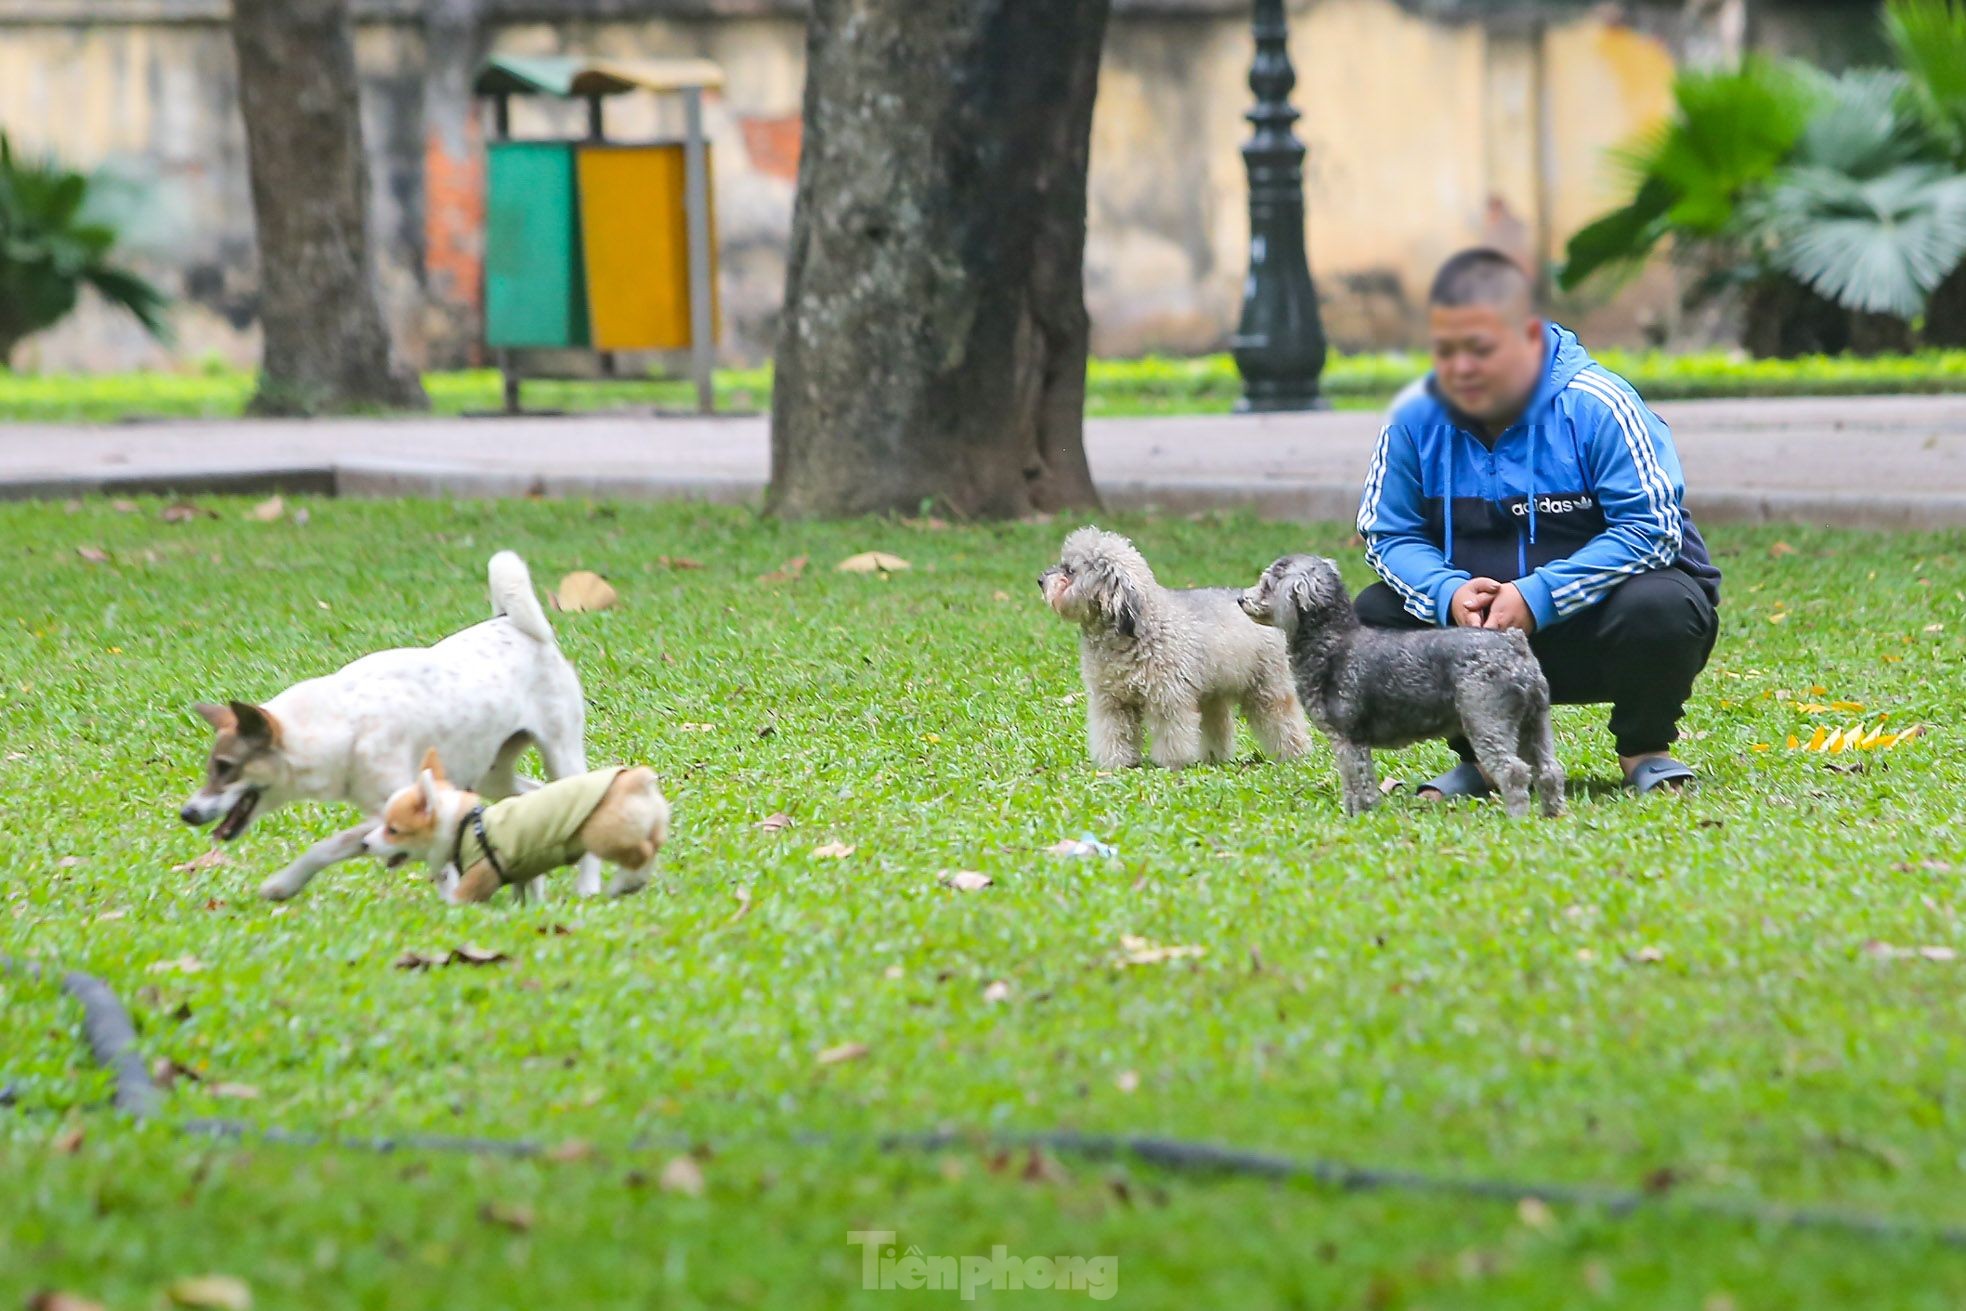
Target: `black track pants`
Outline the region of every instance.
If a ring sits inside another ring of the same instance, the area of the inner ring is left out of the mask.
[[[1532,636],[1531,644],[1549,682],[1556,704],[1611,704],[1610,726],[1620,755],[1631,756],[1667,750],[1677,738],[1677,726],[1694,681],[1710,656],[1718,631],[1717,613],[1698,584],[1682,571],[1670,568],[1634,576],[1617,587],[1598,604]],[[1356,596],[1355,606],[1361,621],[1368,626],[1394,628],[1431,627],[1404,610],[1397,595],[1383,583],[1374,583]],[[1467,742],[1457,738],[1451,743],[1464,759],[1474,758]]]

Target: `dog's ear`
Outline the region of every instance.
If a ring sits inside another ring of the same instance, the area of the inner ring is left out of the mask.
[[[1298,615],[1314,614],[1318,608],[1316,579],[1311,569],[1299,569],[1288,576],[1287,600]]]
[[[438,782],[448,782],[447,776],[444,771],[440,757],[436,747],[428,748],[422,760],[420,768],[424,772],[430,775]]]
[[[236,728],[238,720],[235,714],[228,707],[206,702],[199,702],[193,707],[194,711],[216,731],[223,732]]]
[[[430,769],[424,769],[419,773],[418,782],[425,808],[434,816],[438,807],[438,779]]]
[[[230,712],[236,722],[236,731],[241,738],[278,747],[282,738],[281,726],[277,718],[260,706],[235,700],[230,703]]]
[[[1142,604],[1142,598],[1132,579],[1127,573],[1108,564],[1102,564],[1099,573],[1097,594],[1103,611],[1118,632],[1125,638],[1132,639],[1137,636]]]

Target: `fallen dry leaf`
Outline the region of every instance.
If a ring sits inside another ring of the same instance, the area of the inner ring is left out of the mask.
[[[79,857],[70,855],[60,858],[56,863],[57,868],[72,868],[81,865],[84,861]]]
[[[836,859],[842,859],[851,855],[858,849],[855,845],[844,844],[836,841],[815,846],[810,854],[815,858]]]
[[[1555,1217],[1550,1207],[1538,1197],[1523,1197],[1518,1204],[1517,1210],[1518,1218],[1527,1227],[1540,1230],[1546,1229],[1554,1223]]]
[[[738,909],[727,922],[733,924],[744,918],[751,910],[754,904],[749,888],[745,887],[738,887],[734,892],[733,897],[739,904]]]
[[[180,501],[167,506],[160,513],[161,520],[168,524],[179,524],[192,521],[201,517],[219,518],[218,513],[192,503]]]
[[[787,582],[800,578],[809,562],[809,556],[800,555],[784,562],[779,569],[760,576],[760,581],[770,583]]]
[[[1134,1070],[1127,1070],[1122,1072],[1115,1078],[1115,1086],[1121,1092],[1129,1095],[1135,1093],[1140,1085],[1140,1076]]]
[[[97,564],[109,563],[110,558],[109,554],[100,548],[90,545],[77,547],[77,554],[85,561]]]
[[[1379,789],[1383,796],[1390,796],[1405,786],[1403,780],[1395,777],[1387,777],[1380,782]]]
[[[911,569],[910,563],[900,557],[877,551],[868,551],[851,556],[836,565],[836,571],[854,573],[891,573]]]
[[[1011,994],[1011,989],[1007,982],[999,980],[990,983],[984,990],[982,995],[984,1002],[993,1004],[1008,1000]]]
[[[959,891],[977,891],[993,886],[993,879],[989,876],[976,871],[962,870],[943,874],[938,881],[944,885]]]
[[[586,1160],[594,1155],[593,1145],[583,1140],[573,1139],[560,1144],[547,1151],[546,1158],[555,1162],[568,1163]]]
[[[79,1125],[72,1125],[63,1129],[52,1141],[51,1147],[61,1155],[75,1155],[83,1145],[86,1136],[84,1128]]]
[[[795,821],[787,814],[783,812],[777,812],[758,822],[755,826],[767,832],[776,832],[781,831],[792,826]]]
[[[1959,959],[1958,950],[1945,946],[1900,947],[1881,941],[1873,940],[1865,943],[1863,947],[1864,954],[1880,959],[1921,959],[1937,962],[1950,962]]]
[[[1768,555],[1772,558],[1778,558],[1797,554],[1797,548],[1785,541],[1778,541],[1769,547]]]
[[[239,1100],[256,1100],[262,1095],[256,1086],[235,1082],[220,1082],[210,1086],[210,1092],[214,1097]]]
[[[175,873],[186,873],[219,867],[229,864],[229,859],[220,849],[213,847],[184,863],[172,866],[170,872]]]
[[[527,1204],[496,1201],[487,1201],[481,1205],[479,1213],[482,1220],[519,1232],[529,1231],[535,1223],[535,1212]]]
[[[161,1088],[168,1090],[181,1080],[192,1082],[202,1082],[201,1076],[194,1070],[167,1057],[160,1057],[152,1063],[150,1070],[151,1080]]]
[[[204,963],[193,955],[187,954],[174,959],[155,962],[148,966],[147,972],[156,973],[178,972],[189,974],[203,971],[206,967]]]
[[[1663,960],[1665,956],[1665,950],[1657,946],[1648,945],[1639,949],[1634,955],[1633,959],[1640,963],[1657,963]]]
[[[504,962],[511,958],[504,952],[467,944],[456,949],[453,953],[453,960],[464,964],[480,966]]]
[[[1115,958],[1115,964],[1122,968],[1132,965],[1152,965],[1185,958],[1199,957],[1205,954],[1205,947],[1188,945],[1164,946],[1135,935],[1121,935],[1122,954]]]
[[[36,1292],[29,1297],[26,1304],[27,1311],[104,1311],[103,1305],[81,1296],[63,1291],[43,1289]]]
[[[1086,835],[1078,839],[1063,839],[1044,850],[1046,854],[1068,857],[1091,857],[1112,858],[1118,854],[1116,848]]]
[[[556,609],[569,613],[602,611],[613,608],[618,602],[618,592],[604,579],[593,571],[580,570],[568,573],[561,579],[557,590],[549,593],[549,599]]]
[[[822,1066],[828,1066],[861,1059],[869,1055],[870,1049],[865,1043],[851,1042],[823,1049],[816,1056],[816,1063]]]
[[[209,1274],[177,1279],[168,1286],[167,1293],[171,1301],[178,1306],[213,1311],[250,1311],[252,1300],[250,1288],[243,1280],[229,1275]]]
[[[705,568],[701,561],[683,557],[670,557],[665,555],[657,557],[657,563],[661,566],[677,570],[699,570]]]
[[[268,523],[276,521],[284,516],[286,507],[283,497],[277,494],[253,506],[246,514],[247,519],[259,522]]]
[[[128,499],[117,499],[111,501],[111,509],[120,514],[132,514],[137,512],[139,508],[136,502]]]
[[[1000,589],[993,592],[993,600],[999,602],[1007,602],[1011,600],[1010,593]]]
[[[658,1178],[658,1186],[662,1191],[695,1198],[702,1196],[705,1189],[705,1179],[700,1165],[692,1156],[683,1155],[674,1158],[666,1164]]]

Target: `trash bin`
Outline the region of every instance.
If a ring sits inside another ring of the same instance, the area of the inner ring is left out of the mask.
[[[485,243],[484,336],[504,376],[506,409],[516,412],[523,375],[519,351],[592,349],[611,365],[614,351],[689,350],[700,410],[713,411],[712,373],[719,326],[710,150],[703,134],[702,93],[722,85],[722,70],[705,60],[621,61],[570,56],[500,57],[485,62],[474,89],[494,102],[495,138],[488,144]],[[681,95],[685,106],[685,134],[680,141],[613,142],[604,136],[602,98],[631,91]],[[578,139],[512,139],[508,99],[515,94],[587,100],[588,134]]]

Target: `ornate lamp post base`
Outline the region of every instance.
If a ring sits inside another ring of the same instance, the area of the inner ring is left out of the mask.
[[[1249,178],[1251,250],[1240,323],[1230,345],[1245,387],[1237,412],[1273,412],[1326,408],[1318,387],[1328,351],[1306,253],[1302,166],[1306,150],[1291,131],[1299,113],[1288,102],[1296,77],[1287,52],[1287,23],[1283,0],[1254,0],[1255,57],[1249,81],[1258,101],[1247,117],[1255,131],[1243,151]]]

